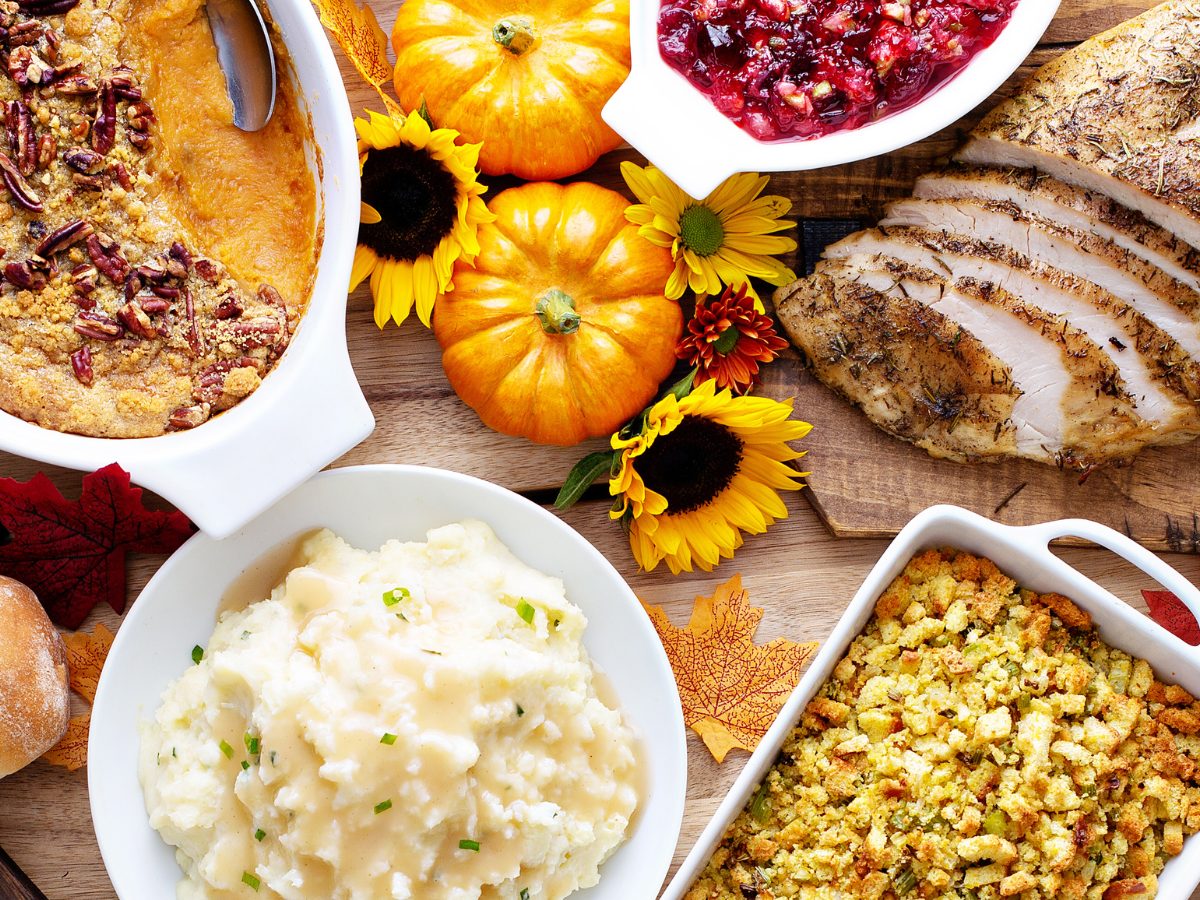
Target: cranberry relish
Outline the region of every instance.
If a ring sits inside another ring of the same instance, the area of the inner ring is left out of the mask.
[[[659,45],[664,59],[704,93],[720,111],[759,140],[811,139],[831,132],[856,128],[914,104],[963,67],[977,52],[991,44],[1008,22],[1018,0],[663,0],[658,22]]]

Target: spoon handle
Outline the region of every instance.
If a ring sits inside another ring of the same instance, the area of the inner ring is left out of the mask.
[[[7,854],[4,850],[0,847],[0,896],[10,900],[47,900],[46,896],[42,893]]]

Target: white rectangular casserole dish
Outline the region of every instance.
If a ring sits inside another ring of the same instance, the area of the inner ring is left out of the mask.
[[[1087,539],[1123,557],[1183,600],[1200,617],[1200,590],[1155,555],[1128,538],[1104,526],[1084,520],[1066,520],[1025,527],[1004,526],[954,506],[935,506],[919,514],[902,530],[871,571],[815,659],[660,899],[680,900],[707,863],[709,857],[770,767],[803,711],[871,618],[876,600],[916,553],[945,546],[960,549],[990,559],[1005,573],[1036,592],[1060,592],[1091,614],[1102,639],[1117,648],[1148,661],[1162,681],[1179,684],[1194,695],[1200,695],[1200,649],[1186,644],[1056,557],[1049,549],[1050,541],[1067,536]],[[1182,853],[1168,863],[1159,878],[1158,900],[1187,900],[1200,883],[1200,834],[1187,838]]]

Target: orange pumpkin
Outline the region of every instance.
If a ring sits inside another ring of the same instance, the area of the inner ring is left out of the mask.
[[[438,299],[432,328],[443,349],[443,366],[455,391],[494,430],[548,444],[571,445],[590,437],[609,435],[648,404],[674,366],[683,319],[679,304],[664,297],[664,286],[674,267],[668,250],[647,242],[623,216],[629,202],[616,192],[588,183],[533,183],[503,191],[489,205],[497,220],[479,229],[480,252],[473,268],[461,263],[454,272],[454,291]]]
[[[618,146],[622,141],[600,118],[600,109],[629,73],[629,0],[518,0],[514,3],[491,0],[406,0],[399,12],[391,39],[396,52],[395,85],[400,103],[407,109],[418,109],[424,101],[434,124],[458,130],[470,142],[483,142],[479,165],[486,174],[513,174],[528,180],[565,178],[589,167],[604,153]]]

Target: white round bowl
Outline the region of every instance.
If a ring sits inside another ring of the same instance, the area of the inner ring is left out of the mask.
[[[631,0],[631,74],[605,106],[601,116],[619,134],[693,198],[704,198],[731,174],[748,171],[763,172],[808,170],[847,163],[887,153],[925,138],[961,118],[985,100],[1015,72],[1046,31],[1059,6],[1059,0],[1020,0],[1009,23],[993,44],[976,55],[963,70],[912,107],[855,130],[838,132],[808,141],[758,142],[714,107],[709,99],[666,63],[659,52],[657,22],[662,0]]]
[[[269,0],[270,12],[292,57],[291,70],[279,74],[292,79],[301,108],[311,119],[315,148],[309,147],[310,170],[319,187],[318,221],[323,223],[322,243],[309,305],[285,354],[252,396],[196,429],[149,438],[107,439],[55,432],[0,411],[0,448],[22,456],[87,472],[117,461],[137,483],[172,501],[205,532],[217,537],[228,535],[314,473],[362,441],[374,428],[374,420],[352,370],[345,341],[345,306],[359,218],[359,185],[356,141],[346,91],[327,39],[309,0]],[[287,197],[279,197],[279,215],[290,215]]]
[[[646,614],[624,580],[596,549],[558,518],[518,495],[478,479],[441,470],[407,466],[347,467],[318,475],[225,541],[196,534],[160,568],[125,617],[106,663],[93,707],[89,743],[88,783],[92,818],[104,862],[120,900],[158,900],[172,896],[182,875],[171,848],[150,827],[137,774],[138,722],[152,717],[167,686],[190,666],[192,647],[205,644],[213,631],[219,602],[227,587],[266,551],[313,528],[328,527],[357,547],[374,549],[390,539],[423,540],[428,529],[472,517],[487,522],[510,549],[527,564],[563,580],[569,598],[589,619],[584,640],[587,650],[613,686],[623,713],[645,746],[648,788],[630,837],[602,867],[599,885],[572,896],[574,900],[648,900],[657,894],[670,864],[681,824],[686,784],[685,732],[678,695],[667,658]]]

